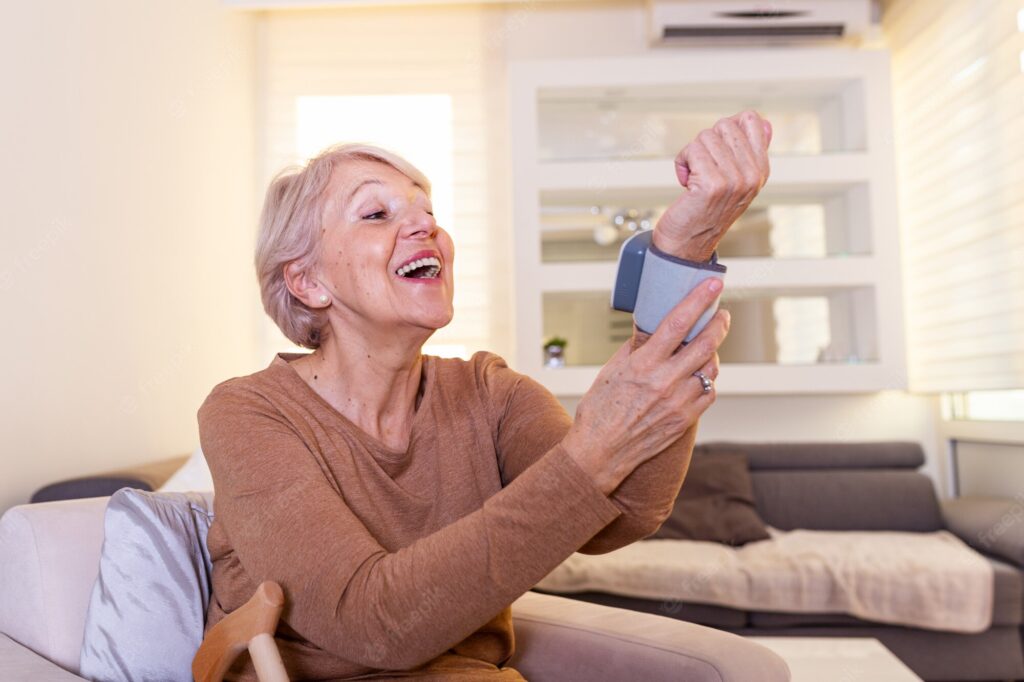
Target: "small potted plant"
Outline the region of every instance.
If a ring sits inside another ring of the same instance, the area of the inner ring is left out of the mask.
[[[564,367],[565,363],[565,357],[564,353],[567,342],[565,338],[554,336],[545,341],[543,346],[544,356],[544,366],[552,368]]]

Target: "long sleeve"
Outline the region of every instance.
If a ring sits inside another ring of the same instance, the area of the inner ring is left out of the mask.
[[[500,412],[494,417],[498,422],[498,452],[503,484],[508,485],[524,472],[542,455],[563,439],[573,421],[550,391],[532,379],[509,370],[499,356],[490,355],[479,370],[495,399],[493,403]],[[612,493],[609,499],[623,514],[577,550],[589,554],[606,553],[647,537],[656,531],[670,514],[688,468],[697,429],[695,424],[675,443],[635,468]]]
[[[275,579],[287,595],[283,620],[301,636],[326,651],[357,664],[381,669],[407,669],[429,661],[481,627],[621,513],[559,446],[538,454],[535,462],[475,511],[395,552],[384,550],[345,502],[343,493],[327,478],[309,446],[310,435],[291,422],[261,394],[227,383],[217,386],[198,411],[200,439],[216,484],[216,523],[220,523],[252,584]]]

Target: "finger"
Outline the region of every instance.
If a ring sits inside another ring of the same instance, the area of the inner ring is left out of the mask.
[[[713,160],[730,186],[736,186],[742,179],[737,158],[728,144],[716,128],[702,131],[698,137],[709,151]]]
[[[739,122],[751,143],[752,149],[758,162],[758,166],[764,178],[767,179],[769,172],[769,166],[767,150],[771,137],[771,126],[755,112],[749,111],[739,114]]]
[[[729,312],[720,308],[698,335],[689,343],[678,351],[672,361],[678,372],[684,376],[691,375],[711,362],[728,333],[730,322]]]
[[[714,302],[721,292],[721,281],[716,278],[710,278],[696,287],[666,315],[648,341],[637,353],[643,353],[657,362],[663,362],[672,356],[701,316]],[[702,361],[694,366],[694,370],[701,365]]]
[[[709,189],[726,186],[727,182],[709,150],[706,146],[702,137],[699,137],[685,147],[681,154],[688,171],[688,177],[687,188],[691,190]]]
[[[763,124],[767,122],[755,112],[751,110],[747,110],[733,116],[733,120],[741,127],[755,149],[766,149],[768,144],[765,126]]]
[[[678,381],[682,382],[680,396],[686,403],[697,408],[698,414],[706,409],[715,400],[717,389],[715,379],[710,372],[712,364],[708,364],[704,369],[700,370],[711,382],[708,390],[704,391],[704,384],[700,377],[696,374],[682,376]],[[717,376],[717,369],[715,369],[715,376]]]
[[[703,373],[710,379],[714,380],[718,377],[720,369],[720,360],[719,355],[716,351],[710,360],[699,370]]]
[[[690,169],[687,160],[687,147],[681,149],[674,162],[674,167],[678,181],[683,188],[687,187],[690,173]]]
[[[746,200],[752,200],[754,195],[763,185],[766,178],[762,177],[761,166],[761,160],[757,156],[746,133],[733,118],[723,120],[716,124],[719,135],[730,148],[737,162],[739,174],[748,190]]]

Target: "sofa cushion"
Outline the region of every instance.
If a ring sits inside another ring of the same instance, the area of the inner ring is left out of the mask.
[[[625,596],[611,593],[594,591],[559,594],[558,596],[586,602],[658,615],[707,626],[729,629],[744,627],[748,624],[748,613],[743,610],[709,604],[692,603],[669,599],[665,600]],[[533,591],[545,594],[555,594],[534,587]]]
[[[0,680],[13,681],[52,682],[81,682],[81,678],[65,670],[51,661],[16,642],[4,634],[0,634]]]
[[[918,469],[926,461],[920,443],[899,441],[855,442],[831,442],[709,442],[696,446],[695,451],[714,455],[723,452],[738,452],[746,454],[751,471],[770,470],[869,469]]]
[[[192,680],[191,662],[202,640],[210,592],[210,562],[205,540],[212,518],[210,498],[196,493],[150,493],[126,488],[111,496],[104,519],[104,539],[97,578],[86,615],[85,631],[81,650],[80,671],[85,678],[105,682],[119,680]]]
[[[699,455],[692,458],[683,486],[675,502],[671,515],[651,537],[655,539],[698,540],[722,543],[737,546],[771,537],[755,508],[754,497],[746,457],[741,453],[722,453],[714,456]]]
[[[724,632],[684,622],[528,591],[511,605],[516,647],[508,665],[521,672],[524,678],[535,682],[545,680],[601,682],[680,680],[691,682],[751,681],[778,682],[791,679],[790,671],[781,657],[762,646]]]
[[[945,528],[932,480],[924,474],[905,470],[834,470],[779,471],[775,470],[752,471],[752,478],[758,512],[767,524],[780,529],[790,530],[799,528],[817,530],[885,530],[915,532],[934,532]]]
[[[992,627],[1018,626],[1024,623],[1024,595],[1022,574],[1014,567],[999,561],[990,560],[994,570]],[[878,624],[849,615],[840,613],[796,613],[762,612],[755,611],[750,613],[749,620],[751,626],[761,628],[779,628],[809,626],[873,626]]]

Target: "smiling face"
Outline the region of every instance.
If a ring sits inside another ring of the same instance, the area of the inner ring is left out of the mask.
[[[338,164],[334,169],[325,194],[318,277],[322,287],[331,298],[329,316],[339,315],[342,330],[360,324],[396,331],[403,327],[433,331],[448,324],[452,317],[454,248],[450,236],[435,223],[429,196],[408,177],[389,165],[374,160],[354,159]]]

